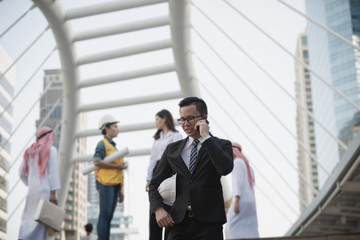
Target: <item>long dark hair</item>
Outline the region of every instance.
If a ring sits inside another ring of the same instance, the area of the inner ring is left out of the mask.
[[[165,123],[166,125],[171,131],[178,132],[175,128],[174,121],[172,115],[168,110],[164,109],[160,111],[155,115],[163,119],[164,117],[165,119]],[[154,137],[155,141],[156,140],[160,138],[160,134],[162,130],[163,129],[158,129],[153,137]]]

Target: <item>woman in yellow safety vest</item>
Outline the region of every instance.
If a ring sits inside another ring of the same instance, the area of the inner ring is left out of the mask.
[[[97,232],[99,239],[104,240],[110,239],[110,233],[111,221],[118,201],[122,203],[124,199],[123,188],[123,172],[122,170],[127,168],[122,157],[110,163],[103,160],[106,157],[116,152],[116,144],[113,140],[113,138],[117,137],[119,132],[117,124],[118,122],[112,115],[104,115],[99,121],[99,128],[104,136],[104,137],[97,145],[93,159],[94,159],[94,164],[97,168],[96,175],[96,187],[99,193],[99,202],[100,208],[97,226]]]

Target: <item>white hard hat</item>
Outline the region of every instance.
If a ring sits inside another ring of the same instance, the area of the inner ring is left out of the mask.
[[[113,117],[114,116],[109,115],[105,115],[101,117],[98,123],[99,129],[100,130],[102,130],[106,127],[105,126],[111,123],[116,123],[120,122]]]
[[[176,178],[177,174],[174,174],[173,176],[166,179],[159,185],[158,190],[159,193],[163,199],[163,202],[168,205],[171,206],[172,206],[175,201],[176,197]]]

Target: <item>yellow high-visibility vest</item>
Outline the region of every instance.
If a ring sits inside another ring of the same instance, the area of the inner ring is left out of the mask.
[[[96,172],[96,179],[101,183],[104,185],[116,185],[120,183],[122,187],[124,179],[123,175],[123,171],[122,170],[114,169],[98,169]],[[105,157],[117,152],[117,149],[105,138],[101,139],[104,143],[106,152],[105,153]],[[124,158],[122,157],[118,159],[117,159],[111,163],[114,164],[122,163],[124,162]]]

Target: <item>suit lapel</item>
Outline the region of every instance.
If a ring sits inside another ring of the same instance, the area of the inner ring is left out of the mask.
[[[180,147],[177,148],[177,152],[175,153],[177,164],[183,173],[188,173],[189,176],[190,174],[190,173],[181,155],[182,151],[186,144],[188,140],[188,136],[187,138],[183,139],[180,144]]]
[[[196,161],[194,165],[193,174],[195,173],[198,165],[200,161],[201,160],[204,153],[203,148],[201,147],[198,153],[198,155]]]
[[[198,156],[194,166],[193,174],[195,173],[197,166],[199,163],[199,161],[201,165],[201,159],[203,159],[203,155],[205,154],[205,151],[203,147],[201,147],[198,153]],[[213,136],[211,135],[213,134],[209,133],[210,136]]]

